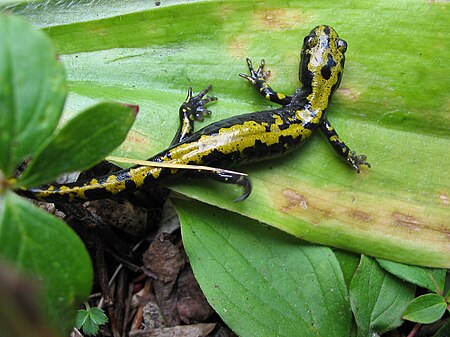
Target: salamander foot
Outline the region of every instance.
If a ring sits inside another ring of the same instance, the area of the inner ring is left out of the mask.
[[[349,164],[359,173],[360,173],[360,169],[359,167],[360,165],[364,165],[370,168],[372,166],[365,160],[367,159],[365,155],[356,155],[355,151],[351,151],[346,159]]]
[[[246,79],[252,83],[252,84],[257,85],[259,81],[260,82],[265,82],[265,81],[270,75],[270,70],[266,71],[264,71],[265,61],[266,60],[262,59],[258,68],[255,72],[251,60],[248,58],[246,58],[248,68],[250,72],[250,75],[240,73],[239,76]]]
[[[186,108],[190,114],[195,120],[203,122],[205,116],[211,115],[211,111],[205,108],[205,105],[213,101],[217,101],[216,97],[203,97],[211,90],[212,86],[210,85],[199,93],[193,97],[193,92],[191,87],[189,87],[187,96],[185,101],[182,106],[182,108]]]

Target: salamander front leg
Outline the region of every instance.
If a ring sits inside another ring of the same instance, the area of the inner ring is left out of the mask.
[[[191,86],[188,90],[188,93],[186,99],[180,107],[179,110],[179,120],[180,122],[179,127],[171,143],[171,146],[176,144],[182,141],[193,133],[194,129],[194,121],[204,121],[204,116],[209,116],[212,112],[204,107],[210,102],[218,100],[216,97],[203,97],[211,90],[212,86],[210,84],[209,86],[193,97],[193,92]]]
[[[257,91],[263,96],[270,101],[285,106],[291,102],[292,97],[278,92],[274,91],[266,81],[270,74],[270,71],[264,71],[264,67],[265,63],[264,59],[262,59],[258,68],[255,72],[251,60],[247,57],[247,65],[251,75],[240,73],[239,76],[244,78],[251,82]]]
[[[329,122],[326,117],[320,125],[321,130],[325,135],[333,148],[337,154],[341,157],[359,173],[360,173],[359,165],[364,165],[371,168],[370,163],[366,162],[366,155],[356,155],[355,151],[352,151],[340,138],[334,128]]]

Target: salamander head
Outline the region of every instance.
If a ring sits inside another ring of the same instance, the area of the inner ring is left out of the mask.
[[[309,90],[314,93],[314,90],[320,90],[321,94],[330,96],[339,85],[341,80],[344,66],[345,58],[344,54],[347,48],[347,42],[340,38],[336,32],[331,26],[321,25],[316,27],[304,38],[304,42],[301,54],[301,60],[299,70],[299,79],[302,83],[304,89]]]

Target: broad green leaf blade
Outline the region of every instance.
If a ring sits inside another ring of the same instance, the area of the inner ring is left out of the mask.
[[[194,202],[177,200],[176,206],[180,216],[184,246],[197,279],[209,302],[229,326],[241,337],[252,336],[268,337],[283,336],[289,337],[296,336],[301,332],[303,336],[350,336],[352,328],[352,320],[348,296],[341,269],[335,255],[329,248],[309,245],[270,227],[265,227],[254,221],[207,205]]]
[[[358,327],[358,336],[363,337],[370,336],[373,332],[382,333],[393,329],[401,325],[402,321],[401,318],[402,314],[409,302],[414,298],[415,286],[401,280],[384,271],[377,263],[376,261],[366,256],[362,256],[359,266],[350,284],[350,299],[352,308]]]
[[[428,268],[406,265],[381,259],[377,259],[377,261],[384,269],[402,279],[428,289],[432,291],[442,295],[444,291],[444,286],[446,274],[446,269],[440,269]]]
[[[29,187],[39,185],[52,180],[62,173],[86,169],[96,164],[122,143],[134,121],[135,115],[133,108],[115,103],[101,103],[79,114],[68,122],[62,128],[36,156],[20,178],[18,185]]]
[[[447,308],[447,304],[444,297],[436,294],[426,294],[416,298],[410,303],[406,309],[403,314],[403,318],[418,323],[429,324],[434,322],[441,318]]]
[[[12,192],[8,192],[0,198],[0,256],[12,262],[21,270],[27,274],[38,279],[42,285],[43,295],[41,301],[43,308],[49,319],[49,324],[54,324],[60,333],[68,334],[73,326],[78,305],[87,298],[92,282],[92,268],[89,256],[82,242],[67,224],[43,211]]]
[[[26,157],[32,155],[53,132],[61,115],[66,95],[66,88],[63,67],[57,60],[50,40],[42,33],[20,18],[0,14],[0,170],[4,171],[6,178],[11,177],[15,168]]]
[[[141,114],[120,154],[132,157],[145,158],[167,147],[177,127],[177,110],[189,85],[198,91],[211,82],[220,101],[213,106],[213,121],[247,112],[274,107],[255,94],[237,74],[246,71],[245,56],[256,61],[264,57],[272,73],[270,82],[274,88],[291,94],[297,86],[298,56],[303,38],[315,25],[325,23],[333,26],[348,43],[345,74],[327,114],[341,136],[357,152],[366,154],[373,167],[358,175],[339,160],[322,137],[317,135],[299,151],[285,158],[242,168],[251,177],[254,188],[249,200],[238,204],[231,201],[241,192],[232,187],[210,182],[177,183],[170,186],[189,196],[269,224],[304,239],[406,263],[450,268],[448,237],[449,230],[449,182],[445,168],[450,166],[450,157],[445,153],[450,146],[450,118],[447,87],[450,64],[446,61],[450,42],[442,29],[447,23],[448,3],[429,3],[403,0],[393,3],[387,0],[367,3],[356,9],[352,3],[341,0],[331,3],[324,0],[293,2],[273,0],[263,2],[235,1],[231,2],[209,1],[131,13],[94,20],[85,17],[66,25],[60,25],[51,6],[39,13],[48,33],[57,45],[68,71],[71,94],[67,110],[68,115],[94,101],[112,98],[141,105]],[[376,24],[367,25],[373,18],[373,13],[377,13]],[[421,26],[420,31],[410,32],[413,26]]]

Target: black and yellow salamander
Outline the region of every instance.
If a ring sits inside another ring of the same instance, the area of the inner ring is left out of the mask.
[[[304,39],[299,68],[299,79],[303,86],[297,89],[291,97],[274,91],[266,81],[269,72],[264,72],[264,60],[262,60],[257,70],[253,69],[251,61],[247,59],[250,75],[239,75],[251,82],[258,92],[269,100],[283,106],[277,109],[249,113],[218,121],[194,133],[194,121],[203,119],[210,111],[205,108],[206,104],[217,99],[213,97],[205,97],[211,86],[193,96],[191,88],[179,111],[180,125],[170,146],[165,150],[148,159],[149,161],[193,165],[203,165],[226,168],[240,164],[260,161],[280,156],[300,146],[318,129],[325,135],[335,152],[359,173],[361,164],[370,167],[364,155],[356,155],[340,138],[324,114],[334,92],[339,86],[343,72],[347,44],[331,26],[322,25],[314,28]],[[189,171],[147,166],[135,166],[116,173],[87,181],[60,185],[52,184],[19,191],[22,195],[43,201],[54,202],[107,198],[129,192],[177,174],[194,175]],[[244,192],[236,201],[245,200],[251,194],[251,185],[248,177],[236,174],[204,171],[201,175],[222,182],[240,185],[244,188]]]

